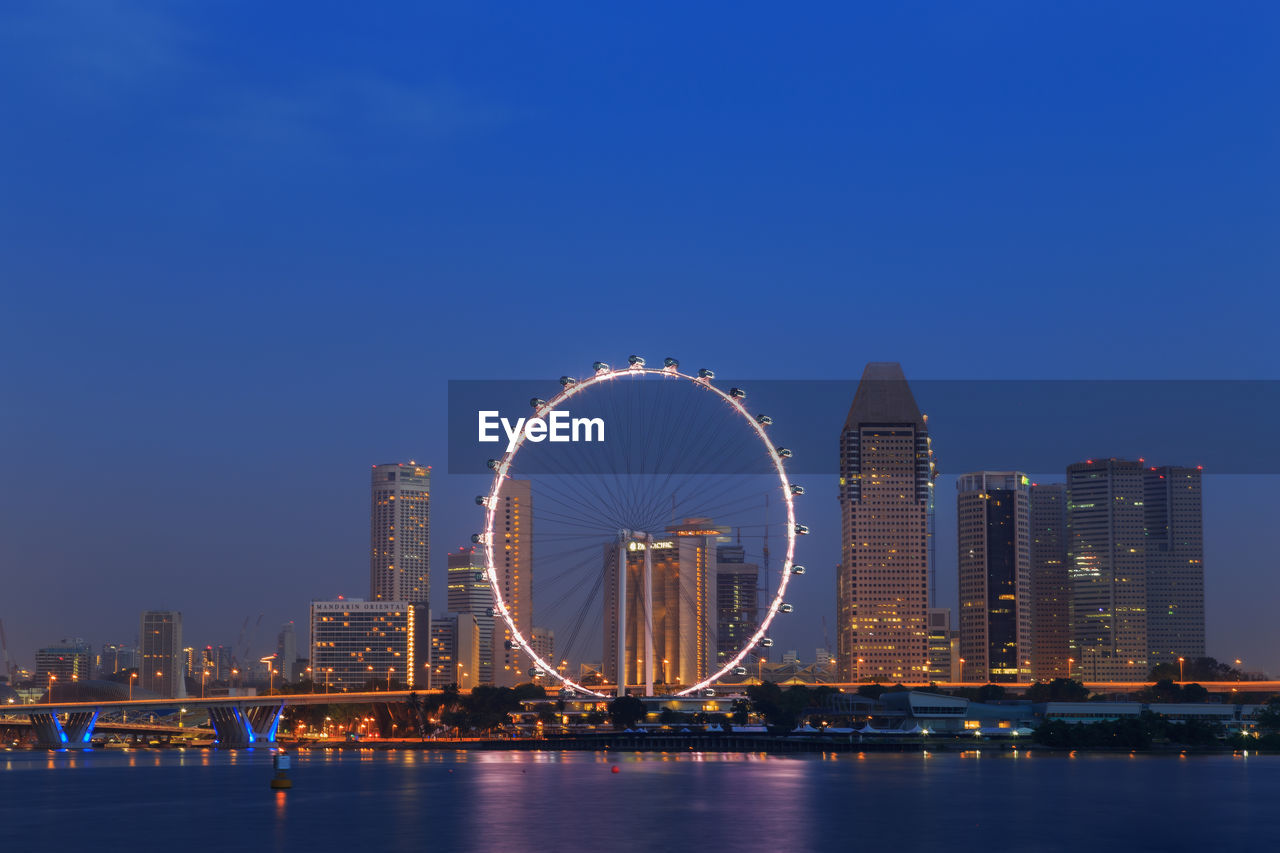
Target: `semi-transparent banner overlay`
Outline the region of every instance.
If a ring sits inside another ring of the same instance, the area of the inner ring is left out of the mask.
[[[768,450],[752,422],[768,417],[762,429],[775,446],[790,452],[785,464],[789,473],[833,475],[839,469],[839,440],[859,385],[858,380],[709,380],[740,403],[744,410],[700,384],[675,377],[618,378],[587,387],[568,400],[556,401],[562,383],[556,380],[450,380],[448,396],[449,474],[485,473],[487,460],[501,457],[515,437],[523,436],[513,474],[764,474],[772,470]],[[911,402],[894,383],[864,383],[860,420],[869,423],[913,422],[916,409],[924,415],[938,469],[944,475],[979,470],[1016,470],[1042,475],[1063,473],[1069,464],[1095,458],[1142,459],[1152,465],[1201,466],[1209,474],[1280,474],[1276,431],[1280,421],[1280,380],[916,380],[910,382]],[[532,425],[537,401],[551,401],[552,407],[542,406],[542,425]]]

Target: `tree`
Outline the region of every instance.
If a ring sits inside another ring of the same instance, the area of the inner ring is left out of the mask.
[[[775,731],[785,733],[795,729],[803,713],[811,704],[811,690],[803,685],[794,685],[783,691],[776,683],[767,682],[763,684],[748,686],[747,693],[753,708],[764,717],[766,724]]]
[[[978,688],[977,689],[975,698],[980,702],[987,702],[1004,699],[1006,696],[1006,689],[1000,684],[989,683]]]
[[[643,702],[638,698],[631,696],[621,696],[610,702],[608,712],[613,724],[616,729],[630,729],[646,717],[646,710]]]
[[[1164,679],[1182,681],[1235,681],[1246,680],[1245,674],[1237,669],[1212,657],[1198,657],[1186,660],[1181,665],[1176,662],[1158,664],[1151,669],[1149,676],[1150,680],[1157,681]]]
[[[558,716],[556,708],[554,704],[548,702],[535,705],[532,710],[536,713],[539,722],[545,724],[551,724],[556,722]]]
[[[1079,682],[1073,679],[1061,678],[1056,678],[1049,682],[1037,682],[1027,689],[1026,697],[1033,702],[1062,701],[1087,701],[1090,692]]]
[[[1272,734],[1280,733],[1280,697],[1274,697],[1257,713],[1256,723],[1259,730],[1265,733]]]
[[[734,725],[743,726],[747,725],[749,720],[749,715],[751,706],[748,701],[742,699],[738,699],[733,702],[731,715],[731,719]]]
[[[416,722],[420,737],[420,741],[425,742],[425,724],[422,701],[416,692],[410,692],[407,698],[405,704],[410,715]]]

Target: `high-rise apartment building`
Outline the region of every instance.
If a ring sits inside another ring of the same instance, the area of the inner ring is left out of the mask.
[[[140,664],[139,687],[165,698],[186,698],[185,671],[182,640],[182,614],[177,611],[144,611],[141,616],[139,639]]]
[[[498,585],[512,618],[523,637],[531,638],[532,618],[531,586],[533,569],[532,562],[533,510],[530,480],[511,479],[504,482],[495,512],[493,549]],[[506,623],[499,617],[495,617],[492,633],[492,683],[501,686],[511,686],[530,680],[527,671],[531,663],[513,641]]]
[[[1148,673],[1148,651],[1145,483],[1143,463],[1117,459],[1097,459],[1070,465],[1067,470],[1067,563],[1071,594],[1073,676],[1085,681],[1143,681]]]
[[[485,577],[484,554],[483,548],[468,546],[448,555],[447,562],[448,579],[447,601],[448,611],[455,613],[466,613],[474,616],[479,627],[479,656],[477,684],[493,684],[493,645],[495,617],[489,614],[493,605],[493,596],[488,582]]]
[[[407,463],[373,465],[371,483],[371,565],[370,569],[371,599],[408,603],[420,608],[429,607],[429,536],[430,468]]]
[[[1011,683],[1031,680],[1032,608],[1029,478],[1021,472],[972,472],[957,479],[957,506],[960,656],[963,660],[961,681]]]
[[[1031,529],[1032,627],[1031,670],[1032,680],[1046,681],[1069,676],[1070,638],[1070,595],[1067,568],[1066,484],[1033,484],[1029,489]]]
[[[915,683],[927,681],[929,662],[927,637],[928,583],[928,524],[933,472],[928,427],[898,363],[874,362],[865,368],[840,437],[840,492],[842,555],[837,577],[837,651],[841,681],[868,680]]]
[[[1151,467],[1144,471],[1145,554],[1147,573],[1147,606],[1148,662],[1151,667],[1162,663],[1176,663],[1180,656],[1190,660],[1205,655],[1205,619],[1201,469],[1192,467]]]
[[[310,627],[312,676],[317,686],[323,685],[325,690],[359,690],[369,683],[386,683],[387,678],[413,687],[418,680],[417,664],[418,640],[417,608],[409,602],[346,600],[312,601],[310,611]]]
[[[710,676],[716,653],[714,638],[715,618],[716,546],[729,531],[714,527],[710,519],[692,518],[666,528],[666,536],[648,541],[636,539],[604,546],[604,674],[607,682],[618,683],[618,588],[621,548],[626,557],[626,684],[645,683],[646,625],[643,585],[646,550],[650,555],[652,598],[652,670],[655,683],[690,685]]]
[[[476,685],[479,661],[479,625],[474,615],[469,613],[450,613],[443,616],[433,616],[430,628],[430,649],[429,654],[431,677],[430,688],[441,688],[449,684],[457,684],[460,689],[466,690]]]
[[[745,647],[759,625],[759,565],[746,562],[745,547],[735,544],[720,544],[716,549],[715,590],[716,614],[715,636],[717,669],[727,663]],[[758,647],[747,660],[754,665],[757,656],[766,657],[767,649]]]

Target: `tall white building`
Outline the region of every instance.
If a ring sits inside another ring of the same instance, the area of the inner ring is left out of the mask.
[[[478,670],[475,674],[478,684],[493,684],[493,642],[495,617],[488,614],[493,606],[493,597],[489,584],[484,575],[484,552],[481,547],[467,546],[449,554],[447,561],[448,578],[447,606],[450,613],[469,614],[475,618],[479,633]]]
[[[411,463],[373,465],[371,484],[370,599],[403,602],[425,609],[429,607],[429,534],[430,468]]]

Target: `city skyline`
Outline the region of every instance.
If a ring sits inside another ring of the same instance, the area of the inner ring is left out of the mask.
[[[295,38],[296,16],[263,9],[248,44],[234,16],[123,5],[72,13],[55,3],[0,10],[7,98],[24,131],[2,136],[4,317],[1,440],[8,487],[0,491],[0,557],[6,584],[0,610],[14,654],[23,660],[62,637],[129,643],[141,608],[180,608],[194,644],[232,644],[244,619],[265,613],[261,652],[283,622],[304,623],[306,599],[364,596],[366,472],[373,463],[415,459],[443,470],[448,379],[556,377],[637,352],[767,380],[854,380],[865,361],[897,360],[912,379],[1275,379],[1273,203],[1280,181],[1274,150],[1272,13],[1173,4],[1156,17],[1135,8],[1030,9],[994,14],[853,7],[787,20],[693,12],[691,26],[729,33],[724,44],[680,36],[658,18],[617,25],[603,10],[546,25],[533,12],[441,23],[425,8],[357,19],[317,8],[309,38]],[[1276,644],[1262,633],[1280,585],[1265,535],[1277,476],[1207,469],[1204,484],[1208,650],[1280,671]],[[476,533],[473,483],[440,476],[434,486],[437,556]],[[938,604],[954,600],[951,500],[938,501]],[[1091,446],[1090,455],[1140,457],[1159,424],[1136,423],[1132,447]],[[1065,474],[998,457],[963,463],[963,471],[1018,467],[1043,484]],[[807,502],[814,534],[838,529],[839,511],[820,498]],[[999,328],[1020,352],[996,358],[973,332]],[[940,445],[939,495],[950,495],[962,466]],[[73,471],[95,510],[66,523]],[[813,538],[812,580],[830,572],[840,553]],[[834,476],[806,478],[813,496],[835,493]],[[291,484],[286,502],[249,484]],[[1213,399],[1194,398],[1186,411],[1218,412]],[[1197,465],[1205,460],[1162,454],[1160,464]],[[445,581],[442,557],[431,568],[436,589]],[[817,631],[786,647],[821,645]]]

